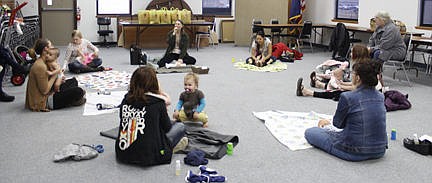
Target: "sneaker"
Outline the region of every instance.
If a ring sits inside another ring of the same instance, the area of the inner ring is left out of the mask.
[[[211,175],[216,175],[218,174],[216,170],[212,169],[209,168],[203,165],[199,165],[200,173],[200,174]]]
[[[204,176],[195,174],[190,170],[189,170],[185,178],[185,182],[192,183],[198,183],[205,182],[209,182],[208,180],[208,176]]]
[[[430,149],[432,145],[430,142],[426,141],[419,141],[419,143],[417,144],[415,144],[413,139],[408,138],[404,138],[406,139],[403,139],[403,144],[406,148],[416,152],[423,155],[429,155],[431,153],[430,150]]]
[[[186,149],[186,148],[188,144],[188,139],[187,137],[183,137],[177,144],[174,148],[173,151],[173,153],[175,153],[183,150]]]
[[[3,92],[0,92],[0,101],[3,102],[10,102],[14,101],[15,97],[13,96],[11,96]]]
[[[211,182],[225,182],[226,180],[227,179],[223,176],[213,175],[199,174],[201,175],[195,174],[190,170],[189,170],[185,178],[185,181],[189,183],[194,183]]]

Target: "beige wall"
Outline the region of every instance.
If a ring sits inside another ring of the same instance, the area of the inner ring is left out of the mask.
[[[236,0],[235,7],[235,45],[240,46],[249,46],[250,42],[252,19],[262,19],[264,23],[269,23],[271,19],[275,18],[279,19],[279,23],[286,23],[288,14],[288,0],[262,0],[258,1],[244,0]]]

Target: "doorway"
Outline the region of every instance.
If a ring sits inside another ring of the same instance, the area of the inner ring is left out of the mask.
[[[75,0],[39,0],[39,15],[41,22],[41,37],[49,39],[54,45],[59,46],[65,46],[70,42],[71,38],[70,34],[71,34],[73,30],[77,29],[76,13],[77,1]]]

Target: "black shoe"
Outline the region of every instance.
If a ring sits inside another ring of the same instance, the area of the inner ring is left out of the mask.
[[[302,90],[303,88],[302,84],[303,78],[299,78],[297,82],[296,95],[299,96],[303,96]]]
[[[14,101],[15,97],[13,96],[11,96],[3,92],[1,92],[0,95],[0,101],[3,102],[10,102]]]
[[[315,87],[316,85],[316,73],[314,70],[310,75],[310,85],[311,87]]]
[[[404,140],[403,138],[403,143],[406,148],[416,152],[423,155],[427,155],[432,154],[432,152],[430,151],[432,144],[430,142],[426,141],[419,141],[419,143],[417,144],[415,144],[413,139],[405,138]]]

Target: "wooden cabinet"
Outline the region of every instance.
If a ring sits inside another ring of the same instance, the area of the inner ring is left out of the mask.
[[[234,42],[234,20],[222,20],[221,23],[221,33],[222,39],[221,37],[221,42],[226,43],[230,43]]]

